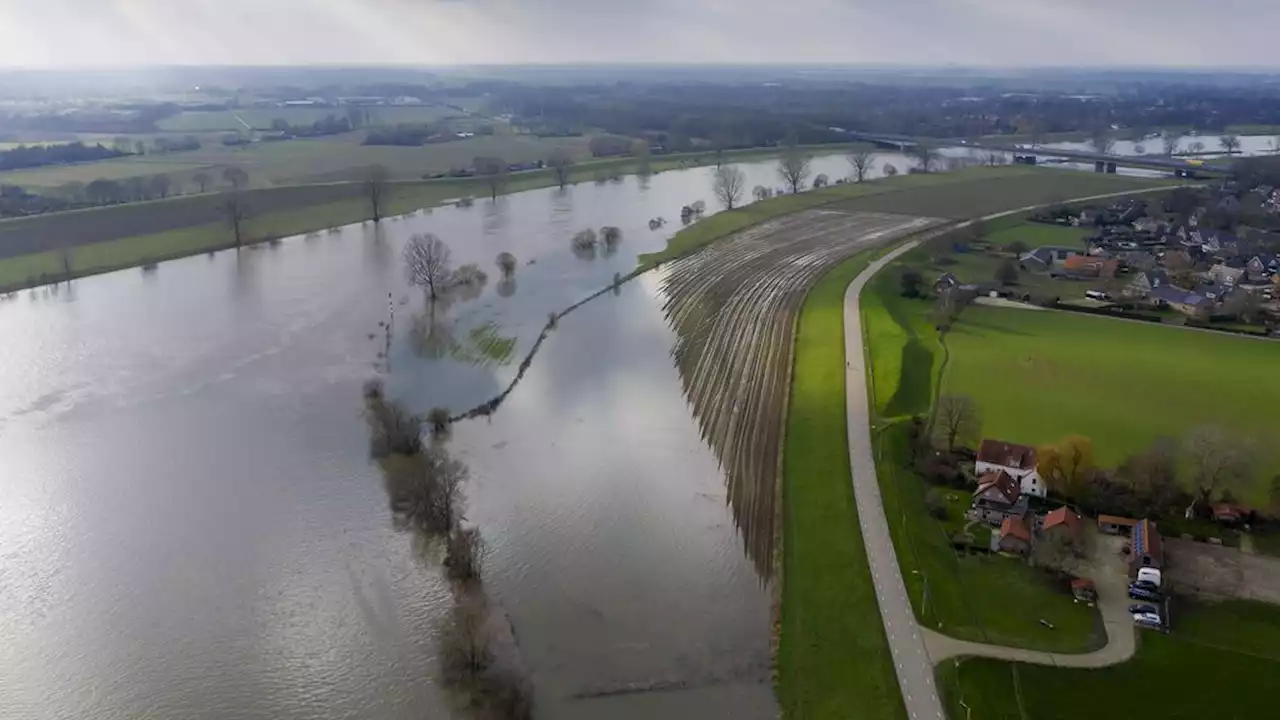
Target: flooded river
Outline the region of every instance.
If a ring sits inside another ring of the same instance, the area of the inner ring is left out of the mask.
[[[661,248],[678,227],[679,206],[701,198],[713,209],[708,167],[604,184],[541,190],[395,220],[243,251],[195,257],[18,294],[0,304],[0,713],[3,720],[187,718],[266,720],[443,718],[452,715],[437,683],[436,632],[450,601],[441,572],[392,522],[380,474],[370,462],[360,406],[360,384],[376,374],[417,412],[441,405],[459,411],[493,397],[510,379],[551,313],[633,269],[637,254]],[[769,683],[769,590],[744,554],[716,459],[701,441],[669,354],[676,340],[662,315],[657,276],[650,274],[577,310],[552,333],[520,385],[492,418],[458,424],[449,446],[469,467],[467,518],[481,527],[492,551],[485,570],[490,593],[509,613],[535,684],[539,717],[773,717],[777,711]],[[409,235],[434,232],[452,247],[454,266],[474,261],[491,276],[485,289],[432,318],[405,278],[400,252]],[[617,225],[625,237],[615,252],[584,260],[569,251],[574,231]],[[749,184],[780,185],[770,161],[744,164]],[[506,250],[520,262],[513,282],[500,282],[493,258]],[[815,172],[846,175],[842,157],[815,160]],[[395,313],[389,346],[383,329],[391,304]],[[654,233],[647,222],[658,215],[673,221]]]

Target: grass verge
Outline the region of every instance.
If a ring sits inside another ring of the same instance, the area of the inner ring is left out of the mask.
[[[798,321],[784,456],[784,577],[779,655],[779,697],[785,716],[793,718],[863,718],[867,720],[904,720],[906,716],[878,609],[850,480],[844,384],[843,299],[847,286],[870,261],[871,253],[863,253],[836,266],[809,292]]]
[[[1134,718],[1257,718],[1274,716],[1274,679],[1280,675],[1280,607],[1235,600],[1221,605],[1191,606],[1174,619],[1176,628],[1167,636],[1145,631],[1135,659],[1120,665],[1093,670],[1064,669],[976,658],[940,666],[938,683],[950,717],[992,720],[1067,720],[1086,716],[1100,720],[1130,720]]]

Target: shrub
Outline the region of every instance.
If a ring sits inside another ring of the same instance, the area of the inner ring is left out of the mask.
[[[459,528],[454,529],[448,537],[446,555],[444,562],[450,579],[461,582],[477,581],[481,579],[486,548],[478,528]]]

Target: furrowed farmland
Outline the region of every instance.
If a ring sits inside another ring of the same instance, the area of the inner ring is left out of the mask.
[[[790,383],[792,346],[797,314],[810,287],[832,266],[860,250],[936,225],[935,219],[882,214],[810,210],[762,223],[716,243],[698,253],[671,264],[663,281],[668,317],[679,337],[673,354],[703,435],[725,467],[734,516],[746,539],[748,551],[762,573],[768,575],[773,558],[780,450]]]

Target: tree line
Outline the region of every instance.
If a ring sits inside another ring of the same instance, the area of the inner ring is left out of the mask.
[[[100,144],[88,145],[78,141],[73,143],[44,145],[22,145],[7,151],[0,151],[0,171],[18,170],[53,165],[96,161],[121,157],[132,153],[115,148],[109,148]]]

